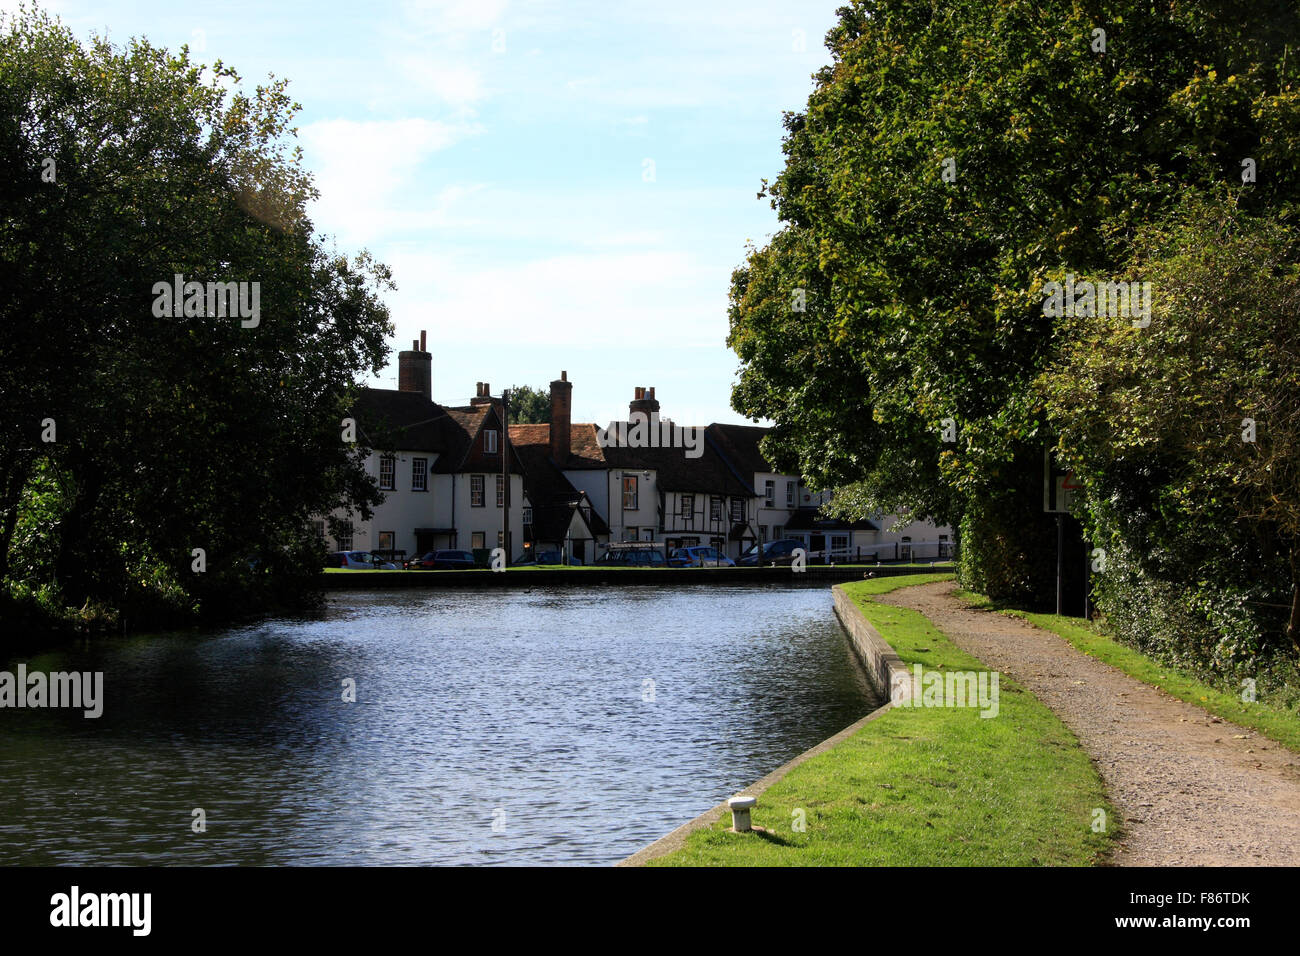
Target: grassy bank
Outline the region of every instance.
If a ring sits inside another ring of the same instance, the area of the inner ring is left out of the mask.
[[[1243,701],[1239,690],[1234,691],[1212,686],[1190,673],[1155,661],[1135,649],[1120,643],[1093,624],[1082,619],[1027,612],[1000,607],[983,595],[959,589],[956,594],[973,605],[994,609],[1011,616],[1016,616],[1056,634],[1079,650],[1177,698],[1199,706],[1214,715],[1254,730],[1293,750],[1300,751],[1300,714],[1286,705],[1261,698],[1253,702]]]
[[[1116,817],[1104,796],[1101,779],[1071,733],[1048,709],[1012,681],[1002,677],[998,716],[985,719],[973,708],[893,708],[842,743],[796,767],[761,796],[752,820],[767,833],[729,833],[730,817],[691,835],[683,847],[649,865],[1088,865],[1102,860],[1116,835]],[[917,612],[874,603],[871,596],[909,585],[951,578],[944,573],[850,582],[842,587],[907,664],[919,663],[926,669],[985,670],[979,661],[959,650]],[[1109,833],[1091,832],[1094,808],[1106,811]],[[797,810],[804,814],[806,830],[796,831]]]

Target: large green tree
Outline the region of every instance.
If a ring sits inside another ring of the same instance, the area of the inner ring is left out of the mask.
[[[314,235],[305,205],[317,194],[292,142],[294,105],[279,80],[247,92],[231,68],[206,67],[137,39],[119,48],[100,38],[84,46],[59,22],[30,12],[11,19],[0,33],[0,261],[6,293],[0,300],[0,576],[14,594],[40,590],[71,606],[98,605],[137,622],[168,612],[211,613],[304,595],[319,566],[309,516],[348,502],[366,508],[376,497],[355,449],[341,440],[351,382],[382,367],[391,323],[378,295],[390,284],[389,271],[363,254],[352,261],[326,249]],[[176,277],[205,282],[257,283],[261,310],[257,321],[205,314],[157,315],[155,286]],[[195,548],[204,551],[204,570],[196,570]]]
[[[862,506],[899,507],[960,524],[963,579],[1002,598],[1034,603],[1052,593],[1054,529],[1041,515],[1042,450],[1055,439],[1033,382],[1055,355],[1057,323],[1043,312],[1043,284],[1069,270],[1121,279],[1137,227],[1160,216],[1188,189],[1237,184],[1245,207],[1289,211],[1300,196],[1296,76],[1297,14],[1293,4],[1130,0],[1102,5],[1061,0],[867,0],[845,7],[826,40],[833,62],[819,73],[805,111],[786,116],[785,169],[765,190],[784,225],[767,246],[754,250],[733,277],[730,342],[742,364],[732,403],[741,412],[778,423],[768,451],[823,484],[855,483]],[[1256,181],[1242,188],[1245,169],[1255,170]]]
[[[1153,286],[1150,325],[1100,314],[1072,316],[1062,353],[1039,383],[1059,435],[1060,453],[1089,488],[1091,538],[1099,548],[1099,604],[1122,634],[1167,656],[1221,670],[1252,667],[1283,650],[1300,650],[1300,260],[1295,232],[1277,218],[1244,215],[1230,198],[1209,199],[1190,195],[1171,218],[1143,229],[1130,268]]]
[[[510,421],[515,424],[542,424],[549,423],[551,419],[551,403],[549,387],[532,387],[524,385],[510,388]]]

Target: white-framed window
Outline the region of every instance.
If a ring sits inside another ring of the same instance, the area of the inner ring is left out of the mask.
[[[349,519],[345,519],[337,523],[336,544],[337,550],[342,551],[348,551],[353,549],[353,537],[354,531],[352,523]]]
[[[381,490],[395,490],[395,457],[391,455],[384,455],[380,457],[379,468],[379,482]]]
[[[499,474],[496,477],[496,506],[499,508],[504,506],[504,476]]]
[[[522,507],[522,523],[525,525],[529,525],[533,524],[533,509],[529,506]]]
[[[395,532],[389,531],[380,531],[378,537],[378,550],[382,552],[391,552],[394,550],[395,536]]]
[[[322,519],[317,519],[312,522],[313,529],[318,536],[322,539],[324,539],[326,535],[326,522]]]
[[[473,532],[471,536],[471,545],[472,549],[483,549],[485,546],[485,532]]]
[[[484,431],[484,453],[489,454],[495,454],[498,450],[498,431],[494,429],[488,429]]]
[[[830,536],[831,550],[833,554],[840,555],[847,554],[849,546],[849,536],[846,534],[834,534]]]
[[[766,479],[764,489],[765,506],[770,508],[774,506],[775,498],[775,481],[772,479]]]
[[[423,457],[412,458],[411,491],[422,492],[427,491],[428,487],[428,459]]]
[[[723,505],[723,499],[717,495],[710,498],[710,520],[716,522],[721,522],[724,516]]]
[[[485,507],[485,502],[484,475],[471,475],[470,479],[471,503],[471,507]]]
[[[680,498],[679,514],[683,517],[688,519],[693,517],[694,509],[694,495],[688,494],[682,494]]]
[[[637,510],[638,506],[638,480],[636,476],[625,476],[622,478],[623,500],[623,510]]]
[[[737,497],[731,497],[730,515],[732,523],[740,523],[745,521],[745,503],[743,498]]]
[[[768,540],[767,535],[768,530],[768,526],[764,525],[759,525],[760,535],[760,542],[765,542]]]
[[[794,508],[796,501],[796,483],[793,481],[786,481],[786,508]],[[777,537],[780,537],[778,533]]]

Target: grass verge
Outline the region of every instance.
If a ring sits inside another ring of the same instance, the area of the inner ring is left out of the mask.
[[[981,718],[976,708],[892,709],[834,748],[801,764],[761,795],[752,819],[766,833],[732,834],[729,817],[690,835],[682,847],[648,865],[677,866],[865,865],[870,866],[951,865],[1089,865],[1102,861],[1118,834],[1099,774],[1068,729],[1040,701],[1003,676],[997,717]],[[842,586],[904,662],[936,670],[985,670],[981,663],[952,644],[918,612],[872,602],[871,597],[901,587],[952,578],[946,573],[856,581]],[[1106,833],[1091,832],[1095,809],[1104,810],[1111,824]],[[807,828],[794,829],[801,812]]]
[[[1300,714],[1265,700],[1243,701],[1240,694],[1214,687],[1186,671],[1162,664],[1107,635],[1093,624],[1082,619],[1022,611],[1004,607],[977,593],[957,589],[957,595],[975,606],[989,608],[1011,616],[1019,617],[1037,626],[1056,634],[1079,650],[1175,697],[1198,706],[1214,715],[1254,730],[1292,750],[1300,751]]]

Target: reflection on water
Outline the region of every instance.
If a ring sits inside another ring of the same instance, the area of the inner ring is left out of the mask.
[[[630,854],[865,714],[878,704],[834,618],[828,589],[676,588],[630,587],[593,593],[570,590],[351,593],[334,597],[320,618],[275,620],[214,634],[130,638],[4,662],[11,673],[22,659],[32,668],[105,672],[105,714],[93,721],[74,711],[0,709],[0,864],[609,864]],[[206,833],[190,829],[195,807],[206,812]],[[343,681],[356,680],[357,703],[344,702]]]

